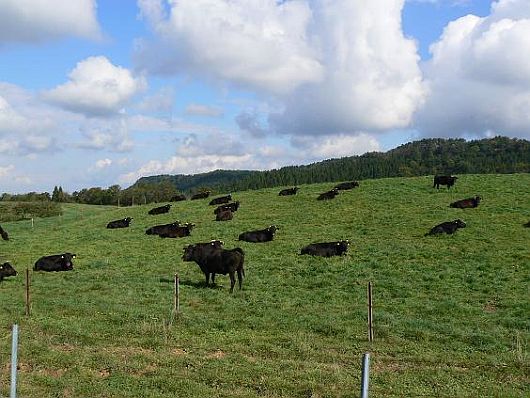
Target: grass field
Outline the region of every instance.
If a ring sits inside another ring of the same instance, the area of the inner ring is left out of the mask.
[[[169,215],[147,216],[148,206],[125,208],[65,204],[63,216],[36,220],[33,230],[30,221],[3,223],[13,240],[0,243],[0,261],[10,261],[20,273],[0,284],[0,397],[9,395],[10,328],[13,323],[20,324],[19,397],[359,397],[362,352],[372,352],[370,391],[372,397],[529,397],[530,388],[530,229],[521,226],[530,220],[530,175],[462,175],[453,189],[432,189],[432,177],[362,180],[360,188],[342,193],[332,201],[315,201],[317,194],[332,187],[332,183],[303,186],[296,197],[277,197],[278,188],[232,194],[242,205],[231,222],[217,222],[207,200],[174,203]],[[229,295],[229,277],[218,276],[216,288],[206,288],[197,264],[181,262],[184,245],[221,238],[227,248],[240,247],[245,251],[246,278],[242,290]],[[73,272],[32,274],[32,316],[24,317],[24,273],[40,256],[65,252],[77,253]],[[351,243],[347,256],[325,259],[298,255],[301,247],[312,242],[349,239]],[[163,239],[143,234],[148,226],[178,220],[197,224],[189,238]],[[238,233],[272,224],[279,226],[275,241],[261,244],[237,242]],[[467,227],[450,236],[423,237],[434,224],[458,218],[465,220]],[[373,282],[375,342],[368,344],[366,326],[366,282]],[[178,271],[181,279],[181,315],[172,318],[173,276]],[[476,209],[450,209],[449,202],[479,194],[483,203]],[[106,222],[127,216],[135,218],[129,229],[106,230]]]

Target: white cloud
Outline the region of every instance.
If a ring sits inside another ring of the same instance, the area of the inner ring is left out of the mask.
[[[0,166],[0,178],[3,178],[11,175],[15,168],[15,166],[11,164],[12,165],[4,166]]]
[[[70,36],[75,36],[93,39],[97,39],[101,37],[100,29],[96,17],[96,0],[1,0],[0,5],[0,43],[40,42]]]
[[[432,58],[424,67],[430,93],[427,101],[418,114],[417,125],[421,131],[428,135],[437,136],[481,135],[486,136],[493,131],[505,135],[530,137],[530,63],[527,55],[530,51],[530,3],[526,0],[501,0],[492,4],[491,15],[483,18],[471,15],[460,18],[448,24],[439,40],[431,46]]]
[[[175,94],[173,89],[169,87],[165,87],[153,94],[145,97],[134,107],[143,112],[167,113],[171,111],[173,107]]]
[[[96,161],[95,166],[96,169],[100,169],[100,170],[108,167],[112,165],[112,160],[108,158],[104,158],[106,159],[101,159]]]
[[[44,98],[70,111],[81,113],[87,116],[108,116],[117,114],[130,101],[132,97],[146,86],[145,78],[139,77],[134,77],[130,71],[119,66],[114,66],[105,56],[98,56],[88,58],[79,62],[69,75],[69,81],[43,94]]]
[[[353,136],[344,135],[321,137],[295,137],[292,145],[303,149],[306,156],[311,157],[318,160],[323,159],[360,155],[367,152],[380,151],[380,145],[376,138],[365,133],[360,133],[359,135]]]
[[[198,116],[215,117],[219,117],[223,115],[223,110],[220,108],[215,106],[211,106],[200,104],[189,104],[185,110],[185,115]]]

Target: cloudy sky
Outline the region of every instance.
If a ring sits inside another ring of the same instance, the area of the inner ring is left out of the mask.
[[[406,142],[427,137],[481,138],[499,134],[530,139],[530,0],[29,0],[0,0],[0,192],[50,191],[57,184],[70,191],[92,186],[129,185],[141,176],[159,174],[190,174],[219,169],[267,169],[392,148]]]

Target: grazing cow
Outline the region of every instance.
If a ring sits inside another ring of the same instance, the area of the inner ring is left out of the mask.
[[[239,287],[241,290],[244,273],[244,253],[241,248],[237,248],[230,250],[226,250],[222,248],[212,248],[205,250],[203,246],[193,245],[189,245],[184,248],[183,261],[193,261],[197,263],[204,274],[206,279],[206,285],[209,286],[209,278],[212,274],[212,283],[214,283],[215,274],[229,274],[231,284],[230,293],[232,293],[235,285],[235,273],[237,272]]]
[[[166,205],[154,208],[148,211],[148,214],[151,215],[155,215],[159,214],[168,213],[170,209],[171,205],[172,204],[168,204]]]
[[[12,276],[16,276],[17,274],[16,270],[15,270],[9,262],[5,262],[4,264],[0,265],[0,283],[4,278]]]
[[[335,256],[339,256],[344,254],[348,251],[349,241],[347,240],[343,240],[339,241],[332,242],[314,243],[306,246],[301,249],[301,253],[302,255],[306,254],[314,256],[328,257]]]
[[[294,187],[292,188],[284,189],[279,192],[279,196],[283,196],[296,195],[299,189],[298,187]]]
[[[465,222],[459,219],[457,219],[452,221],[444,222],[432,228],[429,232],[424,235],[426,236],[440,234],[445,233],[449,234],[453,234],[458,228],[462,228],[466,227],[466,226]]]
[[[191,198],[191,200],[203,199],[209,197],[211,191],[203,191],[205,192],[201,192],[194,194]]]
[[[119,220],[112,221],[107,224],[106,228],[110,229],[121,228],[125,228],[129,227],[130,223],[132,220],[132,218],[130,217],[126,217],[126,218]]]
[[[216,214],[216,221],[225,221],[232,220],[233,218],[233,214],[231,210],[230,209],[226,209],[221,211]]]
[[[190,223],[185,223],[184,225],[180,226],[175,226],[167,228],[166,230],[158,234],[160,238],[176,238],[190,236],[192,230],[195,225],[196,224]]]
[[[9,236],[7,232],[0,226],[0,234],[3,240],[7,241],[9,240]]]
[[[474,198],[469,198],[453,202],[450,205],[451,208],[462,208],[460,209],[469,208],[474,208],[478,207],[479,203],[480,203],[481,199],[478,195]]]
[[[443,176],[435,175],[434,178],[433,185],[433,189],[435,186],[438,190],[441,184],[442,185],[446,185],[448,189],[455,184],[456,181],[458,177],[454,176]]]
[[[239,235],[239,240],[242,241],[253,242],[255,243],[272,241],[275,233],[278,228],[272,225],[267,228],[262,230],[248,231],[244,232]]]
[[[336,188],[334,188],[331,190],[323,193],[318,196],[317,200],[330,200],[334,198],[335,196],[339,194],[339,190]]]
[[[35,263],[34,268],[35,271],[44,271],[51,272],[66,271],[73,270],[73,265],[72,261],[77,255],[70,253],[64,253],[62,254],[46,256],[42,257]]]
[[[525,227],[530,228],[530,221],[525,224],[522,225]]]
[[[228,195],[212,199],[209,203],[209,205],[217,205],[229,203],[232,199],[232,198],[231,194]]]
[[[178,195],[174,195],[170,200],[171,202],[184,201],[187,199],[185,195],[183,194],[176,194]]]
[[[335,189],[342,190],[348,190],[352,189],[356,187],[359,187],[359,183],[356,181],[350,181],[352,182],[347,182],[341,183],[335,186]]]
[[[146,230],[146,234],[149,235],[158,235],[167,231],[168,229],[176,227],[180,225],[180,221],[176,220],[178,221],[173,222],[173,223],[157,225],[149,228]]]
[[[240,205],[240,202],[238,201],[235,202],[226,204],[219,206],[214,210],[214,214],[217,214],[222,211],[229,210],[233,212],[236,212],[238,209]]]

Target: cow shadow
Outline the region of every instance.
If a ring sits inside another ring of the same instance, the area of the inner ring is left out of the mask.
[[[216,283],[213,285],[211,284],[207,286],[205,281],[196,281],[184,279],[180,279],[179,282],[180,285],[189,286],[198,289],[223,289],[223,285],[220,285]],[[166,278],[160,278],[159,281],[161,283],[174,284],[174,279]]]

